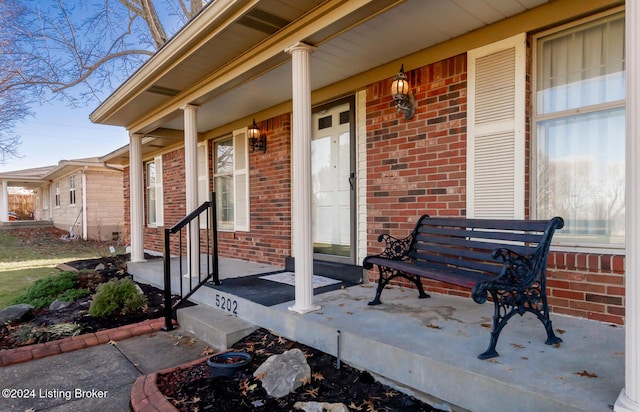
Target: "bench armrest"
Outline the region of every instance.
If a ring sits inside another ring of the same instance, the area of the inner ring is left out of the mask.
[[[370,270],[373,266],[368,260],[369,258],[380,257],[392,260],[401,260],[408,254],[413,238],[413,234],[401,239],[392,236],[387,234],[381,234],[378,238],[378,242],[385,242],[385,249],[380,254],[368,256],[363,260],[363,267]]]
[[[535,254],[525,256],[506,248],[498,248],[493,251],[492,257],[497,260],[503,262],[503,266],[499,275],[494,280],[478,282],[473,288],[472,293],[473,300],[477,303],[481,304],[486,302],[489,290],[499,290],[507,292],[520,291],[527,289],[538,279],[539,266],[538,261],[541,258]]]

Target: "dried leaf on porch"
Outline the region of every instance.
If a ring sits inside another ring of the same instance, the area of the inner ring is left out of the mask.
[[[520,344],[515,343],[511,343],[510,345],[515,348],[521,349],[525,348],[525,346]]]
[[[492,328],[492,325],[488,323],[482,323],[481,326],[485,328]]]
[[[440,326],[432,324],[433,323],[430,323],[426,325],[428,328],[439,329],[443,329]]]
[[[211,355],[217,352],[216,350],[209,346],[206,346],[203,350],[202,355],[206,356]]]
[[[562,329],[556,329],[556,332],[559,334],[564,334],[566,331]]]
[[[579,376],[591,378],[594,378],[599,377],[595,374],[587,372],[589,371],[584,370],[581,372],[576,372],[575,374]]]

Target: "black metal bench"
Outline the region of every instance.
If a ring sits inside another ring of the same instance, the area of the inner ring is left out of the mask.
[[[421,278],[428,278],[469,289],[475,302],[481,304],[486,302],[489,294],[494,303],[494,315],[489,348],[477,358],[486,359],[498,356],[495,348],[500,333],[511,317],[529,312],[534,313],[544,326],[547,334],[546,344],[550,345],[562,342],[554,333],[549,315],[546,293],[546,268],[549,249],[554,232],[564,226],[563,218],[555,217],[548,221],[538,220],[504,220],[445,218],[433,218],[423,214],[410,235],[402,239],[385,234],[379,236],[378,241],[387,244],[381,254],[367,256],[363,262],[363,268],[370,269],[376,264],[379,269],[379,279],[375,298],[368,304],[376,305],[381,303],[380,296],[385,286],[396,277],[404,277],[416,285],[420,298],[430,297],[423,289]]]

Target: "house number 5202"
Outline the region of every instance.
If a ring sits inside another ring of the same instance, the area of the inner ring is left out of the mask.
[[[236,300],[227,298],[216,293],[215,298],[215,305],[217,308],[230,313],[237,316],[238,315],[237,311],[238,303]]]

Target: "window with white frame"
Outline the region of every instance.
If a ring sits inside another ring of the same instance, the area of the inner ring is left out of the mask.
[[[214,182],[216,197],[218,228],[222,230],[234,230],[234,203],[233,170],[233,139],[229,138],[214,143],[215,162],[214,175]]]
[[[218,227],[222,230],[249,231],[249,184],[247,138],[246,128],[234,131],[233,136],[214,143],[214,189],[216,196],[217,215]]]
[[[535,95],[533,131],[535,135],[535,208],[537,217],[544,219],[559,215],[565,219],[565,227],[554,238],[558,243],[570,246],[596,246],[615,247],[624,245],[625,195],[625,108],[624,13],[616,13],[558,31],[543,33],[535,37],[534,66],[534,89]]]
[[[147,162],[145,167],[146,177],[147,217],[147,226],[154,227],[163,226],[164,209],[163,200],[162,157],[158,155],[153,161]]]
[[[60,186],[60,182],[58,181],[56,182],[55,183],[55,207],[60,207],[61,203]]]
[[[71,175],[70,177],[69,175],[69,205],[71,206],[75,206],[76,204],[76,188],[75,175]]]

